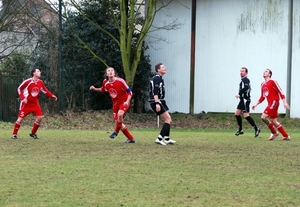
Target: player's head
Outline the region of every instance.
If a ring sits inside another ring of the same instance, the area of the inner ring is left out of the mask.
[[[248,69],[246,67],[242,67],[240,70],[240,76],[243,77],[247,76],[248,72]]]
[[[272,76],[272,71],[268,68],[267,67],[263,74],[264,79],[266,77],[267,77],[271,78]]]
[[[111,77],[117,77],[117,73],[114,68],[110,67],[106,68],[106,71],[104,75],[107,80]]]
[[[31,71],[31,77],[35,77],[40,78],[41,74],[40,70],[37,68],[33,69]]]
[[[155,65],[155,70],[157,73],[160,68],[162,64],[163,65],[162,63],[161,63],[159,63]]]
[[[155,65],[155,71],[161,75],[164,75],[166,72],[166,67],[161,63],[159,63]]]

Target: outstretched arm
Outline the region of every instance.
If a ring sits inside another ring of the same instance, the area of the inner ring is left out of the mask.
[[[265,97],[263,96],[263,92],[261,87],[261,95],[259,99],[256,104],[253,105],[252,108],[254,111],[257,106],[258,105],[262,102],[264,101]]]
[[[52,95],[52,98],[56,101],[57,101],[57,97],[54,95]]]
[[[290,109],[290,107],[288,103],[287,103],[285,98],[283,99],[282,99],[284,107],[287,109]]]
[[[259,101],[251,107],[253,108],[251,109],[253,109],[254,111],[257,106],[258,105],[262,102],[259,102]]]
[[[93,86],[90,86],[90,90],[100,92],[104,92],[104,91],[103,87],[97,88]]]

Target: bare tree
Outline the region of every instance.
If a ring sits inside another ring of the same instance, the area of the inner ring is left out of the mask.
[[[121,53],[123,66],[125,75],[129,86],[133,87],[135,75],[136,73],[143,49],[144,41],[152,26],[156,15],[160,10],[168,6],[173,0],[119,0],[119,8],[115,8],[111,7],[109,12],[112,14],[114,23],[116,27],[119,31],[119,38],[114,36],[102,27],[87,16],[82,9],[79,3],[74,0],[70,0],[71,5],[82,15],[91,23],[102,32],[106,34],[111,38],[119,45]],[[75,34],[76,37],[85,49],[89,50],[91,54],[102,62],[106,65],[105,61],[100,57],[90,48],[83,41],[78,34]],[[179,28],[182,25],[175,20],[175,21],[169,24],[159,27],[154,27],[155,30],[160,29],[170,29],[174,30]],[[134,33],[139,35],[133,35]]]

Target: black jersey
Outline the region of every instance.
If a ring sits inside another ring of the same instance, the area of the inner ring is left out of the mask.
[[[239,94],[240,98],[249,99],[250,99],[251,95],[250,97],[251,88],[250,81],[247,77],[246,75],[245,77],[241,78],[241,81],[239,85]]]
[[[158,74],[156,74],[156,75],[152,77],[149,83],[149,102],[154,102],[154,95],[157,95],[159,100],[164,100],[165,98],[165,94],[164,81],[162,77]]]

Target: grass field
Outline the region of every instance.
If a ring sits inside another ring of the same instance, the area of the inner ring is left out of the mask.
[[[267,141],[270,132],[264,129],[258,138],[254,138],[253,130],[245,130],[245,134],[238,137],[234,136],[235,130],[184,130],[174,129],[171,133],[171,138],[178,142],[174,145],[161,146],[154,143],[159,130],[137,130],[131,131],[136,139],[136,144],[123,144],[125,137],[121,134],[113,140],[108,138],[109,131],[39,130],[39,140],[34,140],[28,136],[29,128],[21,128],[19,134],[20,140],[10,140],[11,130],[5,129],[1,130],[0,139],[0,164],[1,168],[0,179],[0,206],[102,206],[139,206],[143,207],[154,206],[175,207],[214,206],[267,206],[300,206],[300,145],[300,130],[289,130],[292,140],[288,142],[275,140],[271,142]]]

